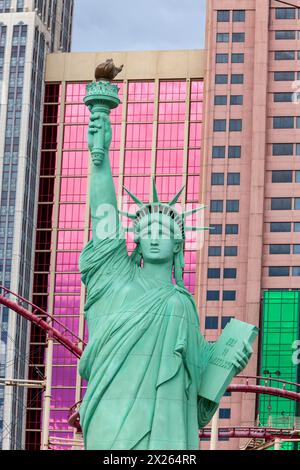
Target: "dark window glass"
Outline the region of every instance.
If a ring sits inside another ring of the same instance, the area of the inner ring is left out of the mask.
[[[229,55],[226,53],[217,53],[216,56],[216,63],[228,63]]]
[[[208,256],[221,256],[221,246],[211,246],[209,247],[208,248]]]
[[[275,60],[295,60],[295,51],[275,51]]]
[[[270,227],[270,231],[273,232],[291,232],[291,222],[271,222]]]
[[[208,276],[208,278],[219,279],[220,277],[220,268],[208,268],[207,278]]]
[[[273,267],[269,267],[269,277],[284,277],[289,276],[289,274],[290,268],[285,266],[284,267],[280,267],[277,266]]]
[[[229,247],[225,247],[224,250],[224,255],[227,256],[237,256],[237,246],[231,246]]]
[[[245,10],[234,10],[233,13],[233,22],[245,22]]]
[[[217,33],[216,38],[216,42],[219,43],[228,43],[229,41],[229,33]]]
[[[237,276],[237,272],[236,268],[224,268],[224,278],[229,279],[235,279]]]
[[[225,231],[226,235],[237,235],[239,230],[239,225],[237,224],[226,224]]]
[[[300,210],[300,198],[295,198],[294,201],[294,209],[296,210]]]
[[[239,200],[227,200],[226,203],[226,212],[239,212]]]
[[[230,98],[230,104],[233,105],[243,105],[243,95],[231,95]]]
[[[275,18],[278,19],[295,19],[296,15],[296,9],[294,8],[276,8],[275,14]]]
[[[271,244],[269,247],[269,254],[273,255],[277,254],[281,255],[282,254],[290,254],[290,245],[288,244],[280,245],[282,244]]]
[[[240,173],[228,173],[227,178],[227,185],[240,185]]]
[[[228,82],[228,75],[226,74],[216,74],[215,77],[215,84],[227,84]]]
[[[292,276],[300,276],[300,267],[298,266],[293,266],[292,269]]]
[[[214,104],[217,105],[227,105],[227,96],[225,95],[216,95],[214,98]]]
[[[205,321],[205,329],[218,329],[218,317],[216,316],[206,316]]]
[[[236,291],[226,290],[224,290],[223,293],[223,301],[235,301],[236,299]]]
[[[228,149],[228,158],[241,158],[241,146],[229,146]]]
[[[231,58],[231,62],[234,63],[244,63],[244,54],[242,53],[232,53]]]
[[[210,224],[210,235],[218,235],[222,234],[222,224]]]
[[[220,292],[218,291],[212,290],[208,290],[207,293],[207,299],[205,300],[210,301],[218,301],[220,296]]]
[[[237,42],[242,43],[240,42],[245,42],[245,33],[241,32],[243,33],[232,33],[232,42]]]
[[[292,116],[280,116],[276,117],[273,117],[273,128],[276,129],[290,129],[294,128],[294,117]]]
[[[214,133],[215,132],[225,132],[226,130],[226,119],[214,119],[213,126]]]
[[[295,222],[294,225],[294,232],[300,232],[300,222]]]
[[[212,153],[212,158],[225,158],[225,151],[226,147],[224,146],[213,146]]]
[[[295,181],[296,183],[300,183],[300,171],[296,171],[295,174]]]
[[[222,419],[230,419],[231,415],[231,410],[228,408],[220,408],[219,411],[219,418]]]
[[[230,20],[230,11],[228,10],[218,10],[217,13],[217,22],[229,22]]]
[[[289,183],[293,182],[293,172],[289,170],[283,170],[279,171],[275,170],[277,171],[272,171],[272,182],[275,183]]]
[[[241,132],[242,130],[242,119],[230,119],[229,122],[229,131],[234,132]]]
[[[293,93],[291,92],[283,92],[285,93],[279,92],[274,93],[274,102],[292,102],[293,100]]]
[[[212,173],[211,176],[211,184],[214,185],[224,185],[224,173]]]
[[[244,82],[244,75],[242,74],[232,74],[231,77],[231,84],[243,84]]]
[[[223,318],[222,316],[221,323],[221,328],[224,329],[227,324],[232,320],[230,319],[236,318],[233,316],[224,316]]]
[[[299,244],[295,244],[294,246],[293,244],[293,254],[300,254],[300,246]]]
[[[296,31],[294,30],[279,30],[275,31],[275,39],[278,40],[284,40],[289,39],[293,40],[296,39]]]
[[[273,156],[292,156],[293,154],[293,144],[291,143],[282,143],[280,144],[273,144]]]
[[[223,212],[223,201],[221,200],[211,200],[210,205],[210,212]]]
[[[292,208],[292,198],[271,198],[271,209],[274,210],[291,210]]]
[[[277,81],[294,81],[295,77],[295,72],[289,71],[276,71],[278,72],[274,72],[274,80]]]

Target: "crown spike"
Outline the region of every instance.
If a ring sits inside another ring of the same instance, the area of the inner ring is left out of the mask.
[[[155,182],[155,178],[153,176],[152,180],[153,196],[153,202],[156,203],[160,203]]]
[[[188,216],[192,215],[197,212],[206,208],[208,206],[206,205],[202,205],[190,211],[185,212],[182,214],[184,218],[188,217]]]
[[[135,202],[140,208],[143,207],[144,207],[144,203],[141,201],[132,193],[124,186],[123,187],[128,194]]]
[[[182,188],[177,194],[169,203],[170,206],[172,206],[176,204],[183,191],[185,187],[184,185]]]

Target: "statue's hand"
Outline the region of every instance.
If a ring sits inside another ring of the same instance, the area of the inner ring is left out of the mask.
[[[109,147],[111,143],[112,135],[111,126],[110,122],[109,117],[99,112],[92,113],[88,130],[88,146],[91,153],[93,163],[97,166],[100,166],[103,160],[105,155],[108,151]]]
[[[237,368],[237,372],[236,375],[238,375],[247,365],[250,359],[253,352],[253,349],[251,345],[245,339],[243,342],[244,346],[244,350],[242,351],[237,351],[235,355],[233,363],[236,368]]]

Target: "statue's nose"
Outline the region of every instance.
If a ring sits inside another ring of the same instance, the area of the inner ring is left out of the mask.
[[[153,246],[157,246],[158,244],[159,243],[157,238],[153,239],[152,237],[151,240],[151,245]]]

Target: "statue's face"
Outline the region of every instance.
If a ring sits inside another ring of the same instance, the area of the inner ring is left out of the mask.
[[[157,263],[164,263],[173,260],[175,254],[181,249],[182,243],[182,239],[174,239],[174,231],[170,229],[170,221],[169,217],[163,218],[160,215],[160,220],[152,216],[151,219],[151,223],[148,223],[147,220],[141,222],[139,234],[139,240],[144,262]]]

